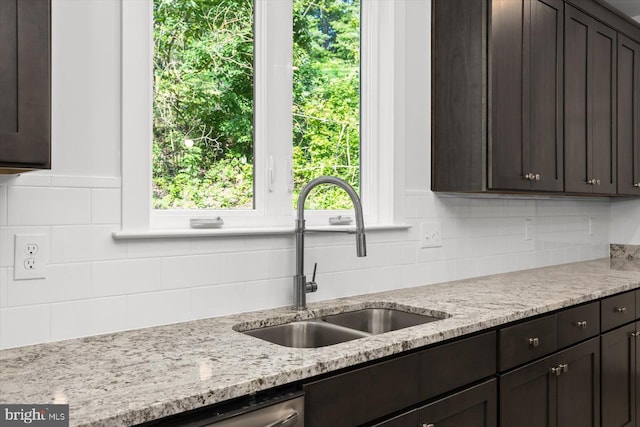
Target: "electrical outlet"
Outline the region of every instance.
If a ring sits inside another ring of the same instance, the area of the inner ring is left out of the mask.
[[[524,240],[527,241],[533,240],[534,231],[534,224],[533,219],[525,219],[524,236]]]
[[[37,279],[46,278],[48,261],[48,234],[15,234],[14,261],[14,280]]]
[[[424,222],[420,224],[420,247],[425,248],[442,247],[442,236],[441,225],[440,221],[432,221],[430,222]]]

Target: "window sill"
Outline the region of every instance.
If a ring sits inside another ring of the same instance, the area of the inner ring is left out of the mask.
[[[294,235],[294,227],[259,227],[251,228],[247,227],[245,228],[196,229],[166,229],[135,231],[116,231],[112,233],[113,240],[148,239],[187,238],[198,237],[220,238],[224,237],[247,236]],[[388,231],[395,231],[408,230],[412,226],[408,224],[377,224],[364,227],[366,232]],[[355,229],[352,224],[348,226],[317,226],[305,228],[307,232],[341,232],[354,233]]]

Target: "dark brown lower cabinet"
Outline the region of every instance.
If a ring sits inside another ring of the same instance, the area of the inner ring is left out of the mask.
[[[493,379],[484,383],[474,386],[393,418],[374,425],[373,427],[422,427],[426,426],[435,427],[497,427],[497,381]]]
[[[638,325],[632,323],[602,335],[601,339],[602,365],[602,427],[635,427],[637,418],[636,412],[640,405],[637,401],[637,374],[638,358],[636,330]]]
[[[418,409],[418,426],[457,427],[461,426],[470,427],[497,427],[497,387],[495,379],[452,395]]]
[[[500,426],[537,427],[600,427],[600,349],[599,338],[594,338],[588,341],[524,366],[500,376]]]

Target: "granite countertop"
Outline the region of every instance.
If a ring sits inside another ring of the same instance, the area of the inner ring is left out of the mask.
[[[287,308],[260,311],[0,351],[0,403],[69,403],[72,426],[120,426],[134,424],[174,414],[285,384],[542,313],[635,288],[640,287],[640,270],[627,264],[604,259],[372,294],[310,304],[307,311],[294,312]],[[439,321],[317,349],[297,349],[282,347],[236,332],[233,328],[240,330],[375,306],[398,307],[420,313],[448,313],[450,317]]]

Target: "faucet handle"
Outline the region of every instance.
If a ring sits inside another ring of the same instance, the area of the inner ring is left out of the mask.
[[[306,283],[306,292],[308,293],[317,291],[317,285],[315,281],[317,269],[317,261],[314,265],[313,276],[312,274],[312,279],[311,281]]]

